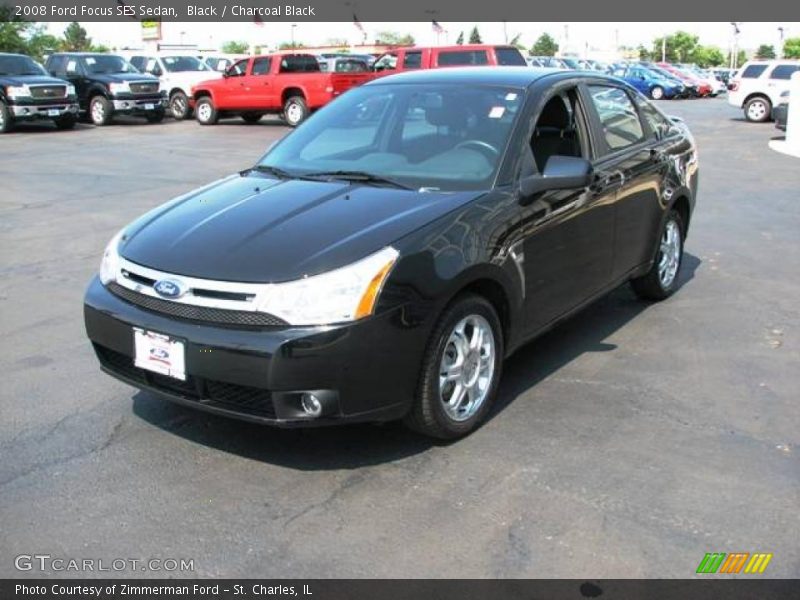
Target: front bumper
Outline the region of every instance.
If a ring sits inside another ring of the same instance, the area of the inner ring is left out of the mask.
[[[140,98],[129,97],[131,98],[116,98],[112,99],[113,108],[115,113],[132,114],[151,114],[157,111],[165,110],[168,103],[167,99],[161,96],[156,97]]]
[[[113,294],[95,278],[86,292],[84,310],[86,330],[105,372],[138,388],[152,391],[172,401],[206,411],[260,423],[286,427],[328,425],[348,422],[385,421],[401,418],[411,407],[428,333],[424,327],[405,327],[401,308],[354,323],[340,326],[273,329],[263,328],[237,328],[183,320],[150,311],[129,303]],[[133,326],[167,335],[185,342],[186,381],[156,374],[133,366],[134,343]],[[302,393],[313,393],[322,400],[324,410],[320,417],[309,417],[301,410]]]
[[[15,120],[50,119],[57,119],[67,115],[72,115],[77,116],[78,112],[78,103],[66,101],[55,103],[51,102],[46,104],[13,104],[9,106],[12,114]]]

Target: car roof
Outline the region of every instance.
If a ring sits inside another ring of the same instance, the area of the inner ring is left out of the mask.
[[[547,68],[519,66],[499,67],[487,67],[454,67],[418,70],[396,74],[376,79],[366,84],[370,86],[378,86],[387,83],[459,84],[464,85],[493,85],[526,88],[538,80],[548,76],[557,79],[565,79],[579,77],[583,74],[591,77],[613,79],[595,71],[569,71]]]

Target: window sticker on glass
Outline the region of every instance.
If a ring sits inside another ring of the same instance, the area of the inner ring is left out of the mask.
[[[69,60],[67,64],[66,70],[69,72],[73,72],[77,70],[77,62],[74,60]]]
[[[506,101],[512,101],[516,100],[517,96],[517,94],[515,93],[508,93],[505,98]]]
[[[489,118],[496,119],[502,118],[505,112],[505,107],[499,106],[493,106],[489,113]]]
[[[86,59],[86,63],[90,65],[94,65],[96,63],[96,59],[93,57],[87,57]]]

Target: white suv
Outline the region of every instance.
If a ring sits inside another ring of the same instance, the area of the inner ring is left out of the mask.
[[[730,81],[729,86],[728,100],[729,104],[744,109],[744,115],[748,121],[763,122],[771,119],[772,107],[780,103],[780,97],[783,92],[789,89],[790,79],[794,72],[800,70],[800,61],[784,59],[778,60],[747,61]]]
[[[189,101],[192,87],[203,81],[221,78],[223,73],[213,70],[195,55],[191,54],[169,53],[130,53],[129,60],[139,71],[160,77],[161,89],[168,93],[170,111],[175,119],[181,120],[191,116]]]

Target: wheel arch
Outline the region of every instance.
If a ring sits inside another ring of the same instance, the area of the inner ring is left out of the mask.
[[[288,99],[293,96],[299,96],[303,98],[307,103],[308,99],[308,96],[305,91],[305,89],[300,86],[292,85],[294,86],[289,86],[283,89],[281,93],[281,107],[283,107]]]

